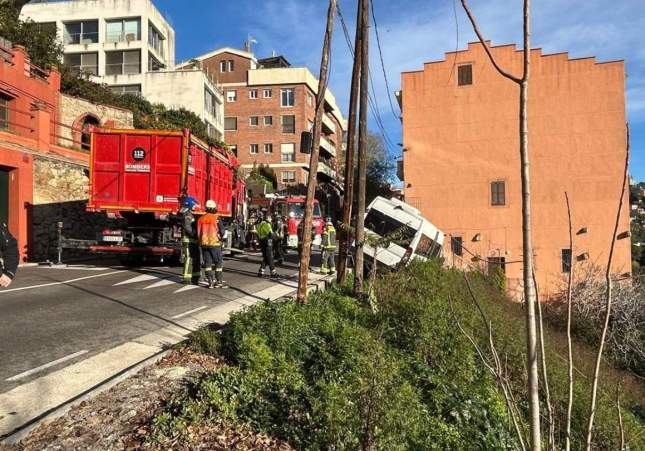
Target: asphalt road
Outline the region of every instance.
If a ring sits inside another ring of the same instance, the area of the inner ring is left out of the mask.
[[[87,264],[70,265],[66,267],[29,267],[20,269],[16,279],[8,289],[0,289],[0,393],[106,350],[113,348],[134,338],[173,324],[179,319],[200,311],[258,292],[273,285],[297,278],[296,255],[290,254],[289,262],[278,268],[282,281],[256,277],[260,259],[257,255],[225,260],[224,278],[231,287],[227,289],[212,289],[181,284],[180,268],[160,267],[127,268],[103,261]],[[313,265],[319,257],[315,255]]]

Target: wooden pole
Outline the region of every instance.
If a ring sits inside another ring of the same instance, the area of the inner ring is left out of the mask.
[[[364,226],[364,219],[366,207],[366,175],[367,143],[367,114],[368,102],[369,64],[369,0],[361,0],[361,61],[360,94],[359,135],[358,170],[358,202],[356,218],[356,239],[354,293],[359,297],[363,295],[364,257],[363,251],[365,235]]]
[[[321,59],[318,89],[316,100],[316,111],[313,132],[313,141],[309,165],[309,172],[305,210],[303,221],[302,251],[300,261],[297,299],[299,303],[305,303],[306,299],[310,259],[311,253],[311,234],[313,214],[313,207],[318,168],[322,118],[324,107],[325,96],[328,80],[328,74],[331,44],[336,6],[336,0],[330,0],[327,15],[327,22]]]
[[[340,238],[338,272],[337,279],[338,283],[343,283],[345,279],[347,263],[347,258],[352,237],[351,228],[351,217],[354,194],[354,162],[356,147],[356,124],[358,101],[359,78],[361,71],[361,34],[362,28],[361,5],[362,0],[358,0],[353,66],[351,84],[348,123],[347,148],[345,158],[345,169],[344,173],[345,185],[342,224]]]

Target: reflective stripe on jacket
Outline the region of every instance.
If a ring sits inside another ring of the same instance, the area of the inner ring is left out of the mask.
[[[336,249],[336,231],[333,225],[327,225],[323,230],[322,236],[322,240],[321,247],[328,249]]]
[[[204,247],[217,247],[221,245],[221,236],[219,228],[219,217],[217,214],[207,213],[198,220],[197,230],[198,228],[198,236],[199,244]]]

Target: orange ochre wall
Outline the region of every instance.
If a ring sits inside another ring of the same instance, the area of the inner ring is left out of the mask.
[[[505,257],[509,291],[515,298],[521,294],[522,264],[513,262],[522,260],[522,228],[518,117],[519,107],[519,86],[497,73],[479,43],[471,43],[465,51],[447,53],[445,61],[426,63],[422,71],[402,73],[402,90],[405,199],[447,234],[462,236],[464,246],[481,257]],[[532,49],[528,115],[533,237],[536,270],[541,296],[551,296],[560,289],[564,275],[561,271],[561,250],[569,247],[568,222],[564,191],[570,197],[574,234],[573,259],[586,251],[590,262],[606,267],[622,183],[626,148],[625,74],[623,61],[597,63],[594,58],[569,59],[567,54],[542,55],[540,49]],[[513,45],[492,47],[492,51],[500,66],[515,75],[521,75],[523,53]],[[631,272],[630,239],[617,240],[612,268],[615,273]],[[496,180],[506,181],[506,206],[491,206],[490,183]],[[457,66],[472,63],[473,85],[457,86]],[[618,233],[629,230],[628,193],[626,189]],[[587,228],[587,234],[574,235],[583,227]],[[481,241],[472,241],[480,233]]]

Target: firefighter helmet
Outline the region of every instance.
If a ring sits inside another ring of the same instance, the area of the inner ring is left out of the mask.
[[[213,209],[213,210],[217,208],[217,205],[215,201],[211,199],[207,200],[205,205],[206,209]]]

